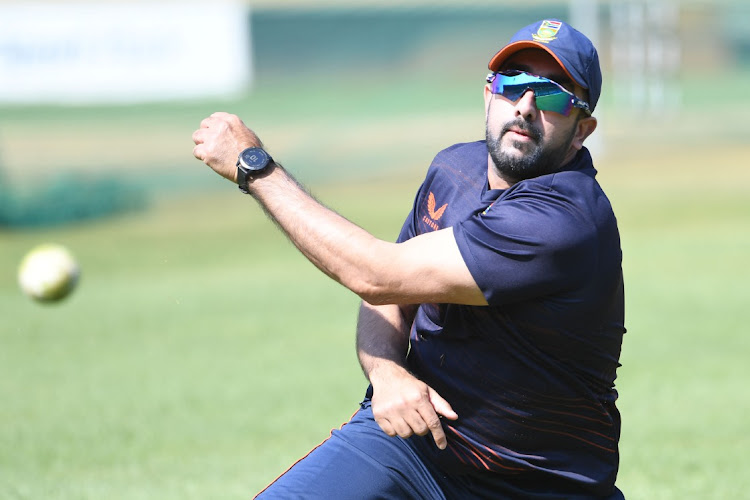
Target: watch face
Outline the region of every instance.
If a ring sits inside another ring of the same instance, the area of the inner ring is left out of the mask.
[[[241,154],[241,164],[248,169],[253,171],[262,170],[268,164],[270,157],[262,148],[247,148]]]

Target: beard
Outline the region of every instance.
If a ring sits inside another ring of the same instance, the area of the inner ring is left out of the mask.
[[[558,144],[549,144],[545,142],[543,133],[526,120],[519,118],[505,124],[497,136],[493,137],[487,126],[486,131],[486,142],[489,154],[501,176],[515,182],[536,177],[554,172],[558,170],[568,151],[576,131],[576,126],[573,126],[566,139]],[[501,138],[513,128],[517,128],[527,133],[531,141],[514,141],[513,146],[524,154],[520,155],[512,155],[502,149]]]

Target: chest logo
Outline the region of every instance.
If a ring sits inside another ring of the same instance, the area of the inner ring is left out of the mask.
[[[427,205],[428,213],[431,219],[437,222],[443,215],[448,206],[447,203],[436,209],[436,200],[434,194],[430,191],[428,198]]]

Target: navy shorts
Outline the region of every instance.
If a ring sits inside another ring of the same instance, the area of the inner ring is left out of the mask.
[[[359,500],[380,499],[446,499],[433,477],[434,471],[429,470],[415,450],[403,439],[386,435],[374,420],[369,401],[365,401],[359,411],[341,429],[333,431],[330,438],[317,447],[258,495],[259,500],[284,499],[354,499]]]
[[[361,409],[340,429],[334,430],[329,438],[294,465],[274,482],[255,497],[260,500],[288,500],[295,499],[318,500],[360,500],[379,499],[386,500],[423,499],[427,500],[458,499],[561,498],[559,492],[532,493],[526,488],[519,489],[506,480],[468,475],[446,475],[436,468],[430,460],[425,460],[416,445],[430,445],[431,436],[414,436],[407,440],[386,435],[374,420],[369,400],[365,399]],[[618,491],[609,499],[623,499],[622,494]],[[576,495],[569,496],[564,498],[584,498]]]

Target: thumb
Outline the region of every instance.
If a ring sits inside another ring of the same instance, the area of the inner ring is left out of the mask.
[[[431,403],[436,413],[450,420],[454,420],[458,419],[458,414],[452,409],[451,405],[434,390],[430,387],[428,387],[428,392]]]

